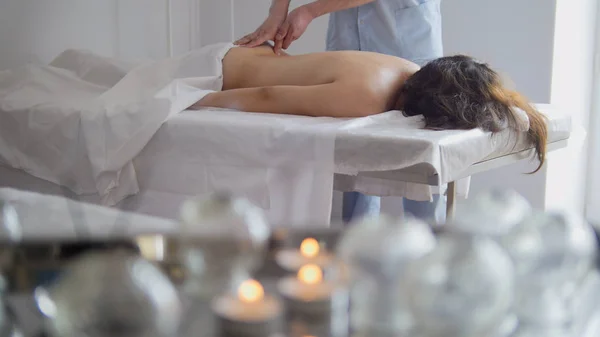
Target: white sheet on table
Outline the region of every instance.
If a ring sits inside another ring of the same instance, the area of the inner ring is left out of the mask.
[[[525,133],[516,133],[508,130],[492,135],[479,129],[434,131],[422,129],[423,124],[421,116],[405,117],[398,112],[389,112],[384,114],[358,119],[344,126],[338,133],[336,144],[336,172],[347,175],[336,178],[335,186],[343,190],[353,190],[373,195],[388,196],[403,196],[413,200],[431,200],[432,194],[445,193],[445,184],[456,179],[473,164],[488,158],[499,156],[532,147],[526,140]],[[442,189],[426,185],[361,176],[356,176],[357,172],[397,170],[410,167],[417,164],[428,164],[430,173],[437,173]],[[549,141],[567,139],[572,131],[570,116],[550,105],[540,104],[536,107],[548,117]],[[470,177],[457,180],[457,192],[459,196],[467,197],[470,184]]]
[[[178,224],[171,220],[161,218],[121,211],[114,209],[86,203],[79,202],[58,196],[47,195],[8,188],[0,188],[0,200],[7,201],[15,208],[19,218],[23,239],[27,240],[74,239],[98,239],[127,236],[141,235],[151,233],[167,234],[177,232]]]
[[[291,116],[247,113],[222,109],[202,109],[197,111],[184,111],[168,121],[149,142],[134,161],[142,192],[156,191],[164,194],[183,195],[195,195],[212,190],[232,190],[239,196],[247,198],[267,211],[267,215],[273,224],[286,226],[329,223],[333,185],[333,160],[335,129],[340,122],[332,118],[307,118],[299,116]],[[129,209],[135,209],[145,205],[137,205],[135,201],[124,200],[121,205]],[[175,213],[171,207],[169,214]]]
[[[207,53],[222,56],[232,45],[224,43],[208,46],[181,56],[132,67],[119,61],[78,51],[66,51],[48,66],[29,66],[0,73],[0,161],[38,177],[67,187],[79,195],[98,195],[98,204],[114,205],[129,195],[139,192],[137,174],[132,161],[153,137],[163,123],[213,90],[220,90],[222,83],[220,58],[206,58]],[[290,196],[298,196],[293,203],[286,203],[288,222],[308,217],[328,224],[328,216],[323,215],[331,208],[331,201],[323,204],[322,200],[331,198],[335,132],[306,132],[302,123],[274,123],[272,128],[238,128],[240,121],[230,121],[231,129],[225,123],[216,129],[207,124],[198,126],[192,133],[202,133],[201,140],[185,148],[194,153],[198,170],[188,178],[193,181],[202,180],[201,188],[193,190],[193,195],[201,195],[221,189],[229,190],[238,195],[248,194],[255,203],[268,208],[271,203],[268,186],[275,181],[289,189]],[[160,169],[160,163],[149,163],[149,169]],[[302,161],[309,157],[316,158],[308,163]],[[176,152],[180,149],[166,149]]]
[[[404,117],[399,111],[391,111],[380,115],[357,119],[341,119],[249,113],[218,109],[205,109],[198,111],[185,111],[171,119],[163,126],[136,160],[140,183],[158,190],[176,193],[188,193],[197,186],[202,186],[203,182],[188,179],[196,166],[200,172],[207,163],[201,160],[212,154],[195,151],[196,144],[211,142],[211,137],[215,137],[216,143],[227,142],[230,149],[238,149],[239,157],[249,162],[255,152],[244,152],[244,138],[252,140],[252,134],[275,135],[280,134],[282,129],[301,129],[306,133],[320,134],[323,130],[335,137],[335,151],[334,172],[348,175],[351,181],[347,185],[363,192],[378,195],[404,196],[414,200],[427,200],[438,190],[427,185],[351,176],[361,171],[380,171],[400,169],[419,163],[429,164],[433,172],[438,172],[442,182],[446,182],[460,174],[471,165],[491,155],[498,155],[527,145],[521,139],[514,145],[515,136],[504,133],[493,136],[479,130],[468,130],[431,131],[422,129],[423,124],[420,116]],[[549,113],[551,138],[568,138],[570,126],[568,115]],[[458,194],[465,195],[468,191],[468,179],[460,179],[458,186]],[[297,152],[308,143],[299,140],[295,143],[298,148],[288,147],[291,151]],[[206,148],[207,151],[217,151],[222,143]],[[296,161],[310,163],[309,157],[299,157]],[[173,172],[179,172],[183,175],[167,179]],[[245,149],[260,150],[246,145]],[[274,190],[276,185],[271,183],[269,189]],[[277,138],[273,136],[272,143],[278,143]],[[270,209],[279,209],[279,204]],[[275,163],[270,167],[277,168]],[[232,161],[227,165],[235,165]],[[227,160],[234,160],[231,156]]]

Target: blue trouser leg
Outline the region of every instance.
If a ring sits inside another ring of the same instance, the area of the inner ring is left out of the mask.
[[[349,222],[365,216],[377,216],[380,212],[380,203],[381,199],[380,197],[367,195],[357,192],[343,192],[342,218],[344,222]]]
[[[445,201],[446,197],[438,194],[433,194],[433,202],[423,201],[415,201],[404,198],[403,201],[403,205],[405,214],[410,214],[415,217],[423,220],[437,224],[441,224],[445,223]]]
[[[349,222],[365,216],[375,216],[380,213],[381,197],[367,195],[357,192],[343,192],[343,201],[342,218],[344,222]],[[445,221],[445,196],[440,197],[440,195],[434,194],[432,202],[424,201],[415,201],[404,198],[403,201],[404,212],[420,219],[437,224],[443,224]]]

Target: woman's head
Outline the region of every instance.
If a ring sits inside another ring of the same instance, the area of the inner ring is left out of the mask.
[[[487,65],[467,56],[459,55],[436,59],[428,63],[408,79],[403,86],[401,94],[404,114],[408,116],[423,115],[425,120],[426,128],[435,129],[467,129],[480,128],[486,131],[498,132],[507,128],[513,128],[518,129],[520,118],[516,108],[521,109],[526,112],[529,122],[528,138],[535,147],[540,164],[536,171],[542,166],[545,160],[547,133],[547,128],[544,116],[529,104],[522,95],[504,88],[498,74]]]

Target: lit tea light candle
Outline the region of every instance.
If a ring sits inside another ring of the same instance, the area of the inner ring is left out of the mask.
[[[317,256],[318,255],[320,250],[320,246],[317,240],[313,238],[308,238],[304,240],[303,240],[300,247],[301,254],[309,258],[313,258]]]
[[[333,311],[339,308],[340,310],[347,311],[348,296],[347,291],[336,282],[324,280],[323,275],[323,270],[318,266],[314,264],[309,264],[301,267],[296,275],[283,278],[278,284],[279,291],[285,300],[291,313],[319,319],[330,319]]]
[[[284,249],[278,252],[276,256],[276,260],[279,265],[285,269],[296,271],[305,265],[310,264],[316,265],[322,268],[326,268],[332,264],[334,260],[333,254],[330,253],[323,249],[319,242],[315,239],[310,237],[304,239],[301,244],[299,249]]]
[[[221,334],[226,336],[255,337],[262,337],[272,335],[280,332],[280,319],[283,312],[283,308],[279,300],[265,293],[263,286],[258,281],[250,279],[243,282],[238,288],[236,293],[224,295],[215,299],[212,308],[217,318],[219,330]]]

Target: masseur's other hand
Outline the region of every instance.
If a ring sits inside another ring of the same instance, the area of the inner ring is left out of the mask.
[[[291,43],[301,37],[306,30],[309,24],[316,18],[306,5],[303,5],[295,9],[288,14],[286,19],[279,29],[275,37],[274,52],[279,53],[283,49],[288,49]]]
[[[257,28],[255,32],[249,34],[234,42],[234,44],[246,47],[255,47],[261,45],[267,41],[271,40],[275,41],[275,36],[280,28],[284,22],[286,18],[286,14],[272,14],[264,21],[262,25]]]

